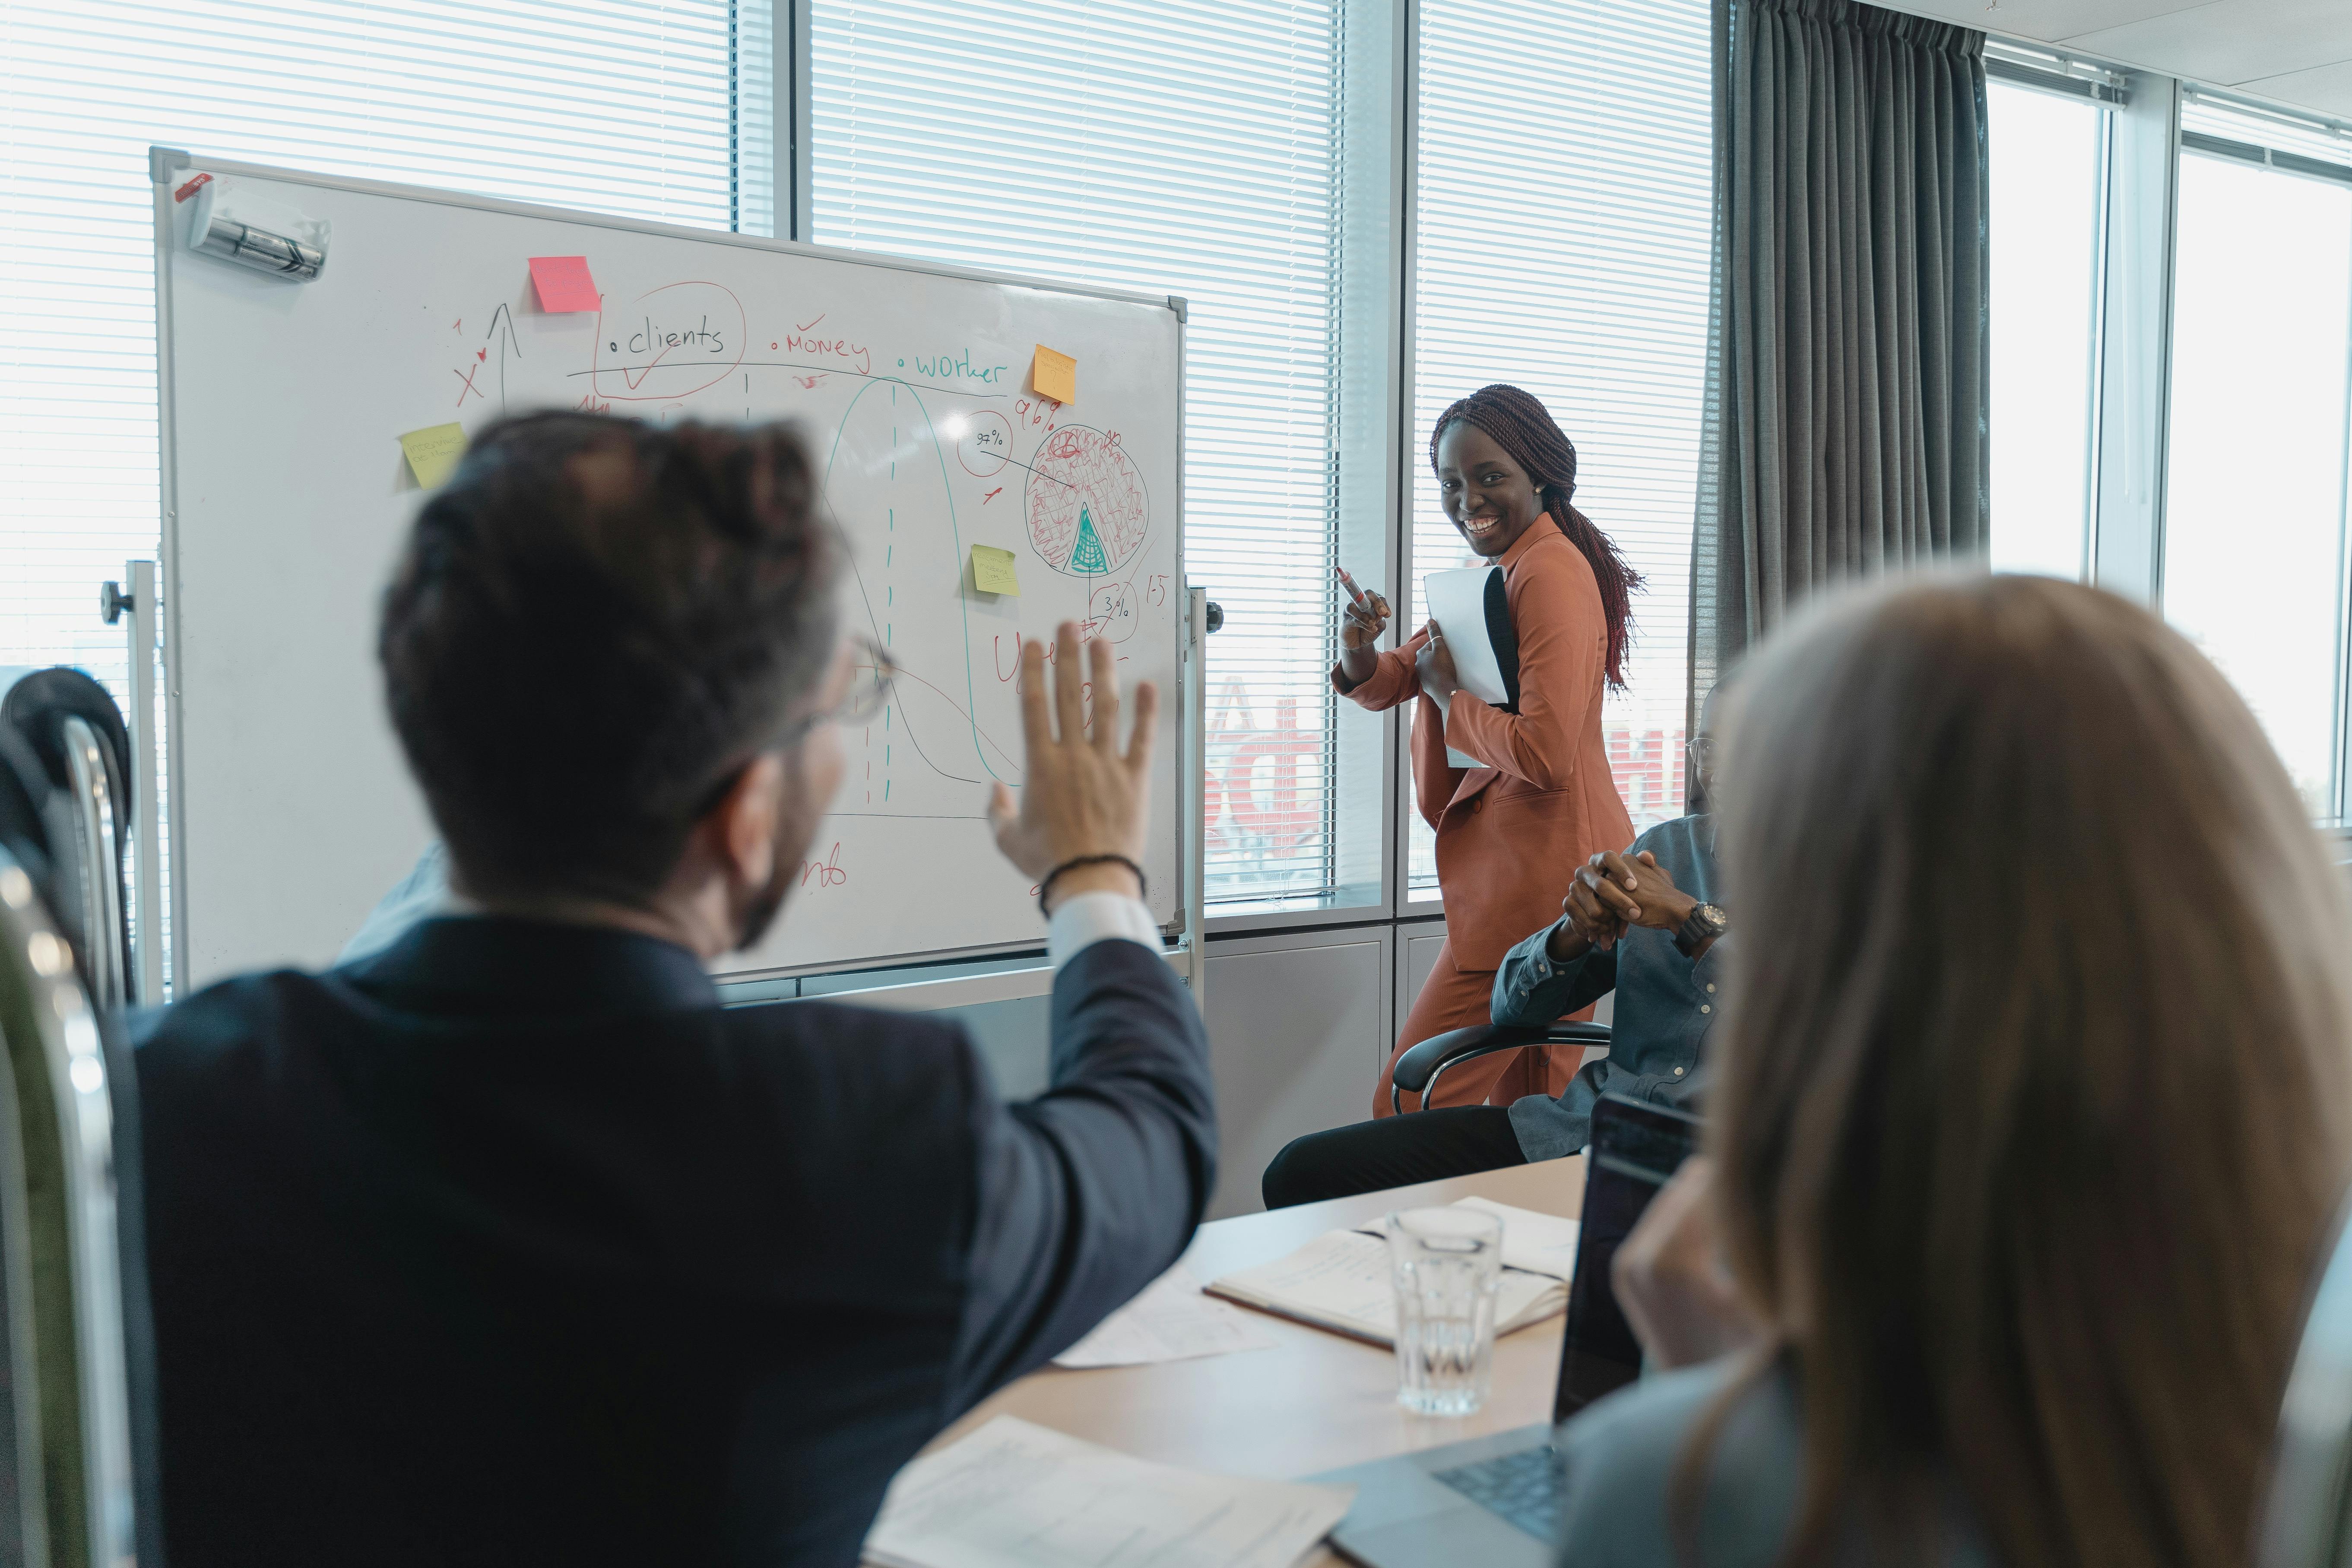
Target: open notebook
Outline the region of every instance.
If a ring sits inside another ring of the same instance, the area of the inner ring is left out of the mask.
[[[1331,1231],[1280,1259],[1219,1278],[1206,1288],[1210,1292],[1284,1317],[1381,1345],[1393,1345],[1396,1332],[1394,1294],[1383,1220],[1362,1229]],[[1473,1198],[1457,1205],[1496,1214],[1504,1219],[1503,1262],[1496,1305],[1496,1333],[1508,1333],[1564,1311],[1576,1249],[1579,1222]]]

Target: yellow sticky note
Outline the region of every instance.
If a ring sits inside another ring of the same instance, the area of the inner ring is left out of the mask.
[[[1076,361],[1074,357],[1056,352],[1041,344],[1036,346],[1033,362],[1032,386],[1038,395],[1064,404],[1075,403],[1076,397]]]
[[[450,477],[468,445],[462,425],[450,423],[405,433],[398,437],[411,469],[419,486],[426,489],[437,488]]]
[[[1013,596],[1020,595],[1013,552],[1008,550],[975,544],[970,550],[975,587],[982,592]]]

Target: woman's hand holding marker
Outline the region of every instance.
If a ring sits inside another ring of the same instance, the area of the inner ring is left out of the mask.
[[[1377,661],[1376,641],[1387,629],[1391,613],[1389,604],[1377,593],[1360,590],[1344,568],[1334,567],[1336,577],[1350,598],[1344,609],[1340,633],[1341,651],[1339,668],[1349,687],[1360,684],[1373,673]]]

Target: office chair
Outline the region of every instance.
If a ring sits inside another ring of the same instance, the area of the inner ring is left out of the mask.
[[[1418,1109],[1426,1107],[1439,1077],[1452,1067],[1495,1052],[1564,1044],[1607,1047],[1612,1037],[1608,1025],[1563,1021],[1539,1026],[1493,1025],[1474,1026],[1436,1035],[1412,1047],[1397,1059],[1392,1074],[1391,1110],[1402,1114],[1402,1093],[1413,1092],[1421,1096]]]
[[[2282,1411],[2273,1471],[2257,1543],[2256,1568],[2342,1568],[2352,1560],[2352,1226],[2347,1225],[2347,1214],[2340,1214],[2308,1313]]]
[[[26,865],[46,896],[49,910],[74,950],[79,973],[98,1011],[106,1015],[144,998],[138,996],[131,946],[125,873],[132,821],[129,782],[132,775],[129,736],[121,714],[105,688],[80,670],[60,668],[36,671],[16,680],[0,700],[0,727],[11,731],[40,766],[37,776],[21,781],[34,800],[47,865]]]
[[[136,1166],[135,1132],[119,1152],[106,1047],[66,943],[23,866],[0,847],[0,1046],[7,1063],[0,1078],[0,1325],[6,1395],[0,1423],[0,1560],[61,1568],[126,1568],[139,1558],[130,1369],[126,1350],[124,1270],[140,1267],[120,1250],[116,1154]],[[144,1289],[134,1289],[143,1352]],[[150,1426],[135,1446],[152,1455]]]

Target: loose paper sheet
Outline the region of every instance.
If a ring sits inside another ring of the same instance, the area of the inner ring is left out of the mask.
[[[1150,1564],[1153,1568],[1288,1568],[1346,1514],[1354,1489],[1222,1477],[1145,1461],[1008,1416],[999,1416],[949,1447],[914,1460],[893,1480],[865,1548],[866,1560],[887,1568],[1096,1568],[1104,1563]]]
[[[1502,1260],[1507,1268],[1544,1275],[1564,1281],[1572,1280],[1580,1228],[1580,1221],[1523,1209],[1475,1196],[1459,1200],[1454,1205],[1496,1215],[1504,1222]]]
[[[981,592],[1013,596],[1020,595],[1015,554],[1010,550],[976,544],[970,548],[974,585]]]
[[[542,311],[553,313],[599,310],[602,299],[592,277],[584,256],[530,258],[529,265]]]
[[[433,489],[446,481],[467,449],[467,440],[461,424],[450,423],[410,431],[398,437],[412,473],[421,489]]]
[[[1033,361],[1032,387],[1039,395],[1066,405],[1076,401],[1076,358],[1041,345],[1036,345]]]
[[[1223,1277],[1210,1287],[1215,1293],[1309,1323],[1381,1344],[1394,1344],[1398,1324],[1388,1244],[1381,1236],[1356,1230],[1328,1232],[1279,1260]],[[1507,1333],[1563,1310],[1567,1293],[1556,1277],[1505,1268],[1500,1275],[1496,1310],[1496,1333]]]
[[[1457,679],[1462,689],[1490,704],[1498,705],[1508,700],[1499,664],[1486,630],[1486,582],[1498,568],[1476,567],[1431,572],[1423,577],[1424,601],[1453,654]]]
[[[1267,1348],[1277,1342],[1252,1316],[1204,1294],[1197,1279],[1180,1262],[1067,1351],[1054,1359],[1056,1365],[1072,1369],[1144,1364]]]

